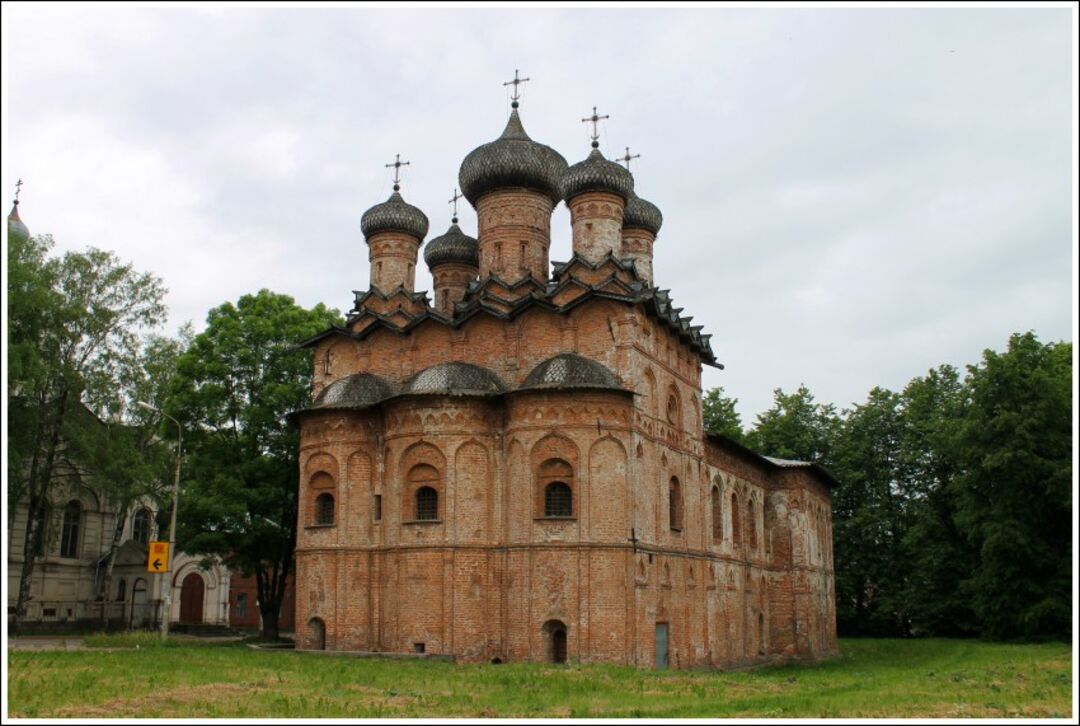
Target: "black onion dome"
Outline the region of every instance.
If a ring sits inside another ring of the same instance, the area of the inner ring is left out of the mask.
[[[484,193],[502,187],[525,187],[545,193],[556,203],[560,200],[559,181],[567,167],[567,162],[558,152],[546,145],[533,141],[524,130],[517,109],[513,108],[503,134],[494,141],[477,147],[464,158],[459,171],[459,186],[467,200],[474,205]]]
[[[633,193],[634,180],[629,171],[617,163],[606,159],[595,146],[591,153],[582,161],[569,167],[561,179],[560,190],[562,197],[568,201],[582,193],[596,191],[615,193],[627,200]]]
[[[506,387],[495,373],[485,368],[462,362],[450,362],[430,367],[416,374],[405,382],[402,387],[402,394],[494,395],[498,395],[506,391]]]
[[[429,228],[429,221],[425,214],[419,209],[405,202],[395,186],[395,190],[388,200],[372,207],[365,211],[361,220],[361,229],[366,239],[379,232],[392,231],[405,233],[420,239],[425,237]]]
[[[427,243],[424,252],[424,259],[429,268],[445,263],[459,263],[479,267],[478,241],[474,238],[464,234],[455,221],[443,235],[434,238]]]
[[[620,388],[614,373],[602,364],[572,353],[564,353],[541,362],[528,375],[522,385],[521,389],[540,388]]]
[[[374,405],[396,393],[391,383],[379,376],[368,373],[357,373],[337,380],[323,388],[313,404],[312,409],[335,408],[361,409]]]
[[[21,220],[18,214],[18,202],[15,202],[9,215],[7,222],[8,236],[9,242],[13,242],[24,243],[29,239],[30,235],[29,229]]]
[[[633,194],[628,199],[624,208],[623,223],[623,229],[645,229],[654,235],[658,234],[663,222],[662,214],[658,207],[650,202],[637,196]]]

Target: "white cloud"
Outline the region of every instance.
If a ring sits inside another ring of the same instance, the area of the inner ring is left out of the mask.
[[[22,215],[34,232],[52,232],[61,247],[103,246],[166,279],[174,325],[191,318],[200,326],[209,308],[263,287],[346,310],[368,278],[367,250],[359,231],[360,214],[390,193],[386,164],[398,152],[408,159],[404,195],[427,212],[434,236],[449,224],[448,199],[464,154],[499,134],[509,107],[503,83],[519,67],[529,77],[522,110],[528,133],[576,162],[589,151],[583,118],[595,104],[612,118],[602,129],[602,149],[611,157],[632,146],[638,192],[661,206],[666,220],[656,247],[656,279],[708,331],[725,371],[705,370],[703,382],[737,396],[746,421],[770,404],[773,388],[807,384],[819,399],[849,405],[876,384],[897,388],[934,364],[974,362],[984,347],[1001,348],[1012,331],[1033,329],[1045,339],[1071,338],[1072,227],[1070,10],[1045,8],[861,9],[354,8],[152,7],[3,5],[7,121],[3,160],[4,189],[24,178]],[[570,255],[569,215],[561,204],[553,217],[552,260]],[[462,227],[475,233],[475,217],[466,208]],[[430,286],[430,276],[421,269],[417,285]]]

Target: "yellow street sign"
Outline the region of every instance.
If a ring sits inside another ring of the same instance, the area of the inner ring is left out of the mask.
[[[167,572],[169,569],[169,542],[152,542],[150,543],[147,567],[148,572]]]

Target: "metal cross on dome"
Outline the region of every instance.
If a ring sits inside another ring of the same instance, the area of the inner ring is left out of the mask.
[[[601,120],[610,119],[609,115],[598,116],[597,109],[594,105],[592,116],[582,119],[582,122],[587,123],[591,122],[593,125],[593,130],[591,136],[592,141],[594,146],[598,145],[598,140],[599,136],[598,129],[598,122]]]
[[[630,162],[632,159],[639,158],[641,154],[637,154],[631,155],[630,152],[629,147],[625,147],[625,155],[616,159],[616,161],[624,163],[628,171],[630,167]]]
[[[513,85],[513,91],[511,97],[512,101],[517,102],[520,98],[519,85],[524,83],[530,81],[530,78],[519,78],[519,70],[515,68],[515,76],[513,80],[503,83],[504,87],[506,86]]]
[[[447,203],[452,204],[453,210],[453,222],[456,223],[458,218],[458,212],[457,201],[464,196],[458,192],[458,190],[455,186],[454,191],[452,198]]]
[[[18,198],[21,191],[21,187],[23,184],[21,178],[16,181],[15,190],[14,203],[16,204],[20,203]]]
[[[407,161],[404,162],[400,161],[400,154],[395,154],[395,162],[389,164],[385,164],[386,168],[394,167],[394,190],[397,191],[400,184],[400,168],[411,163]]]

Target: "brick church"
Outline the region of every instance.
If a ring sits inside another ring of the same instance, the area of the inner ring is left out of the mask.
[[[576,165],[525,133],[515,83],[512,110],[502,135],[467,154],[459,170],[459,188],[478,216],[478,239],[462,233],[456,215],[446,232],[427,241],[428,217],[403,199],[396,174],[392,196],[364,212],[360,225],[370,250],[370,286],[357,294],[345,326],[324,331],[303,343],[314,351],[313,403],[298,414],[301,476],[296,568],[296,631],[298,648],[446,655],[465,662],[599,662],[663,668],[723,667],[836,654],[836,640],[829,473],[814,463],[769,458],[703,429],[701,366],[719,366],[708,338],[653,280],[653,252],[662,221],[660,209],[637,194],[632,173],[599,152],[593,114],[593,149]],[[571,211],[573,252],[567,262],[549,262],[551,214],[561,200]],[[434,281],[434,301],[413,286],[420,247]]]

